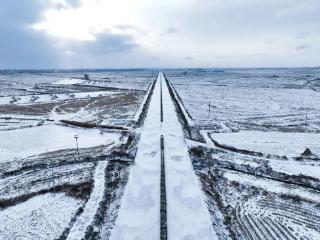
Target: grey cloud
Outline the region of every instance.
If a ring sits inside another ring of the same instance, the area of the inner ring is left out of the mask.
[[[318,23],[320,20],[320,5],[318,0],[285,0],[281,1],[277,0],[262,1],[254,0],[240,0],[218,1],[203,0],[198,2],[193,7],[192,12],[186,12],[182,14],[184,23],[184,31],[189,33],[196,34],[203,36],[213,36],[217,39],[221,39],[235,36],[238,38],[249,38],[253,36],[274,36],[275,34],[282,35],[292,34],[293,32],[310,30],[315,31],[318,27]],[[299,7],[305,5],[306,1],[312,7]]]
[[[32,29],[30,25],[40,20],[42,12],[46,6],[42,1],[33,0],[27,1],[12,0],[1,3],[0,16],[0,68],[54,68],[63,67],[67,57],[66,51],[80,57],[77,62],[79,65],[81,60],[87,57],[94,59],[98,56],[105,56],[111,53],[128,52],[138,47],[131,35],[125,34],[117,34],[105,33],[97,35],[95,41],[90,41],[84,42],[78,41],[68,42],[63,40],[59,40],[50,37],[43,32]],[[78,1],[68,1],[68,4],[77,4]],[[130,25],[121,27],[126,28]]]
[[[28,26],[40,17],[40,13],[44,6],[38,1],[32,1],[34,0],[26,1],[13,0],[9,1],[4,1],[1,3],[0,18],[0,64],[0,68],[33,68],[50,67],[55,65],[59,62],[57,54],[52,46],[53,44],[52,40],[41,34],[34,31]]]
[[[136,66],[140,66],[134,64],[141,64],[141,60],[139,54],[137,55],[136,51],[139,50],[139,45],[134,42],[132,36],[123,34],[117,34],[106,33],[97,35],[95,41],[90,41],[84,42],[82,41],[65,43],[61,48],[66,50],[63,52],[71,53],[66,55],[64,59],[64,66],[75,68],[79,67],[83,68],[110,67],[116,67],[120,68],[123,67]]]
[[[74,8],[80,6],[81,2],[81,0],[66,0],[59,2],[60,1],[56,2],[51,0],[47,0],[42,2],[46,4],[46,6],[53,8],[60,9],[70,8]]]
[[[104,55],[109,53],[129,51],[139,46],[134,40],[132,36],[127,34],[118,34],[104,33],[96,36],[96,41],[78,42],[70,42],[66,44],[65,48],[79,54],[96,55]]]
[[[129,24],[119,24],[114,26],[112,26],[119,30],[123,32],[123,33],[130,32],[134,32],[140,34],[146,35],[149,34],[146,30],[137,26]]]
[[[52,41],[41,34],[32,32],[32,30],[22,28],[18,30],[16,29],[13,31],[9,29],[1,29],[0,46],[1,44],[0,53],[0,68],[42,68],[55,67],[59,61],[59,57],[57,53],[57,49],[54,49]]]
[[[318,61],[320,33],[319,27],[320,17],[320,7],[319,0],[271,0],[267,1],[251,0],[199,0],[194,4],[189,4],[184,7],[172,9],[158,9],[151,14],[151,20],[159,17],[160,23],[155,25],[155,33],[162,29],[160,33],[161,37],[165,35],[172,36],[167,38],[165,44],[177,46],[177,54],[171,51],[169,56],[174,56],[176,60],[172,60],[172,65],[187,63],[191,65],[196,65],[198,60],[193,62],[191,57],[181,57],[181,51],[191,55],[199,53],[190,52],[187,45],[197,46],[201,50],[202,46],[218,43],[228,44],[230,42],[246,42],[259,45],[261,42],[268,52],[268,58],[262,55],[263,49],[251,50],[258,53],[254,59],[269,61],[277,65],[274,55],[282,54],[279,58],[282,64],[286,61],[290,64],[296,61],[304,64],[311,64]],[[66,62],[75,67],[79,65],[84,67],[87,62],[94,67],[97,61],[100,65],[106,64],[124,66],[139,63],[152,64],[151,55],[160,65],[163,59],[167,65],[168,58],[164,55],[138,45],[130,34],[114,34],[107,32],[96,36],[96,41],[87,42],[58,40],[45,34],[45,32],[37,31],[27,27],[34,23],[41,22],[43,11],[49,8],[71,8],[79,6],[81,0],[66,0],[66,4],[53,4],[51,0],[0,0],[0,68],[38,68],[63,67]],[[291,58],[284,53],[279,52],[277,46],[286,46],[302,56],[306,55],[303,50],[309,49],[308,54],[308,63],[300,58]],[[113,26],[124,33],[135,31],[140,33],[145,30],[129,23]],[[243,65],[245,57],[241,56],[232,56],[220,61],[226,64],[236,64]],[[208,59],[216,53],[207,50],[202,57]],[[181,40],[186,44],[178,44],[181,30],[186,38]],[[224,56],[225,52],[221,51],[218,56]],[[174,24],[166,29],[168,22]],[[151,9],[154,3],[150,3]]]
[[[307,44],[303,44],[295,46],[295,49],[298,51],[305,50],[311,47]]]
[[[115,29],[116,28],[123,31],[130,30],[139,30],[139,28],[133,25],[127,24],[118,24],[120,25],[115,25]]]
[[[189,61],[193,61],[193,58],[190,56],[186,56],[185,55],[184,60]]]
[[[311,35],[311,33],[309,32],[303,31],[305,32],[299,32],[295,34],[294,33],[294,38],[299,39],[304,39]]]
[[[96,41],[89,45],[88,48],[90,50],[94,53],[98,53],[103,52],[101,53],[116,52],[129,51],[139,46],[134,40],[132,36],[128,34],[110,34],[106,33],[104,34],[98,35]]]
[[[153,61],[160,61],[160,58],[158,57],[152,56],[149,58]]]
[[[44,6],[40,1],[32,0],[28,1],[12,0],[9,1],[1,0],[0,15],[0,27],[3,28],[4,26],[11,27],[12,27],[23,24],[23,25],[30,24],[39,18],[42,10]]]
[[[166,30],[166,34],[175,34],[180,32],[179,29],[178,29],[174,27],[171,27]]]
[[[76,7],[80,5],[81,1],[79,0],[66,0],[66,2],[67,6],[74,7]]]

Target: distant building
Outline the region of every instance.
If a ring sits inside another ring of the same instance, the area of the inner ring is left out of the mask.
[[[84,75],[84,80],[90,80],[89,76],[86,72]]]

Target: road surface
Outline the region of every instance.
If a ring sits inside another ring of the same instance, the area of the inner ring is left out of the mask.
[[[128,182],[122,201],[119,215],[112,233],[111,239],[115,240],[128,239],[150,240],[155,239],[218,239],[212,226],[207,208],[203,200],[203,196],[200,188],[200,184],[194,173],[186,142],[184,138],[183,130],[178,118],[174,103],[170,95],[163,73],[159,73],[150,103],[145,121],[141,131],[141,136],[136,157],[135,162],[131,170]],[[160,197],[166,196],[166,231],[160,234]],[[165,183],[165,192],[160,190],[161,172],[161,152],[160,139],[163,135],[164,148],[163,146],[164,166],[163,171]]]

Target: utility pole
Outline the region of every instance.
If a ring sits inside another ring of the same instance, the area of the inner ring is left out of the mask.
[[[210,100],[209,103],[209,118],[210,120],[210,115],[211,111],[210,106]]]
[[[74,137],[76,141],[77,153],[79,161],[80,159],[80,157],[78,145],[78,140],[79,136],[77,135],[74,136]]]

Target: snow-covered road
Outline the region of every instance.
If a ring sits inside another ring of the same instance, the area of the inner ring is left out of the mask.
[[[211,226],[209,213],[203,200],[199,182],[194,173],[186,142],[184,136],[183,130],[177,115],[174,104],[169,93],[168,87],[165,83],[163,74],[160,74],[160,79],[162,79],[163,97],[163,106],[164,120],[162,128],[162,133],[164,136],[165,152],[166,174],[167,200],[168,238],[173,239],[217,239]]]
[[[122,239],[160,239],[160,162],[161,158],[160,141],[160,135],[164,136],[166,188],[167,204],[167,230],[169,239],[217,239],[216,235],[211,224],[209,214],[202,197],[199,183],[194,173],[184,136],[182,127],[180,123],[163,74],[159,73],[146,118],[142,129],[141,136],[136,157],[122,201],[121,207],[117,221],[113,231],[111,239],[117,240]],[[162,87],[163,109],[163,123],[160,122],[160,111],[161,107],[160,96],[161,89]]]

